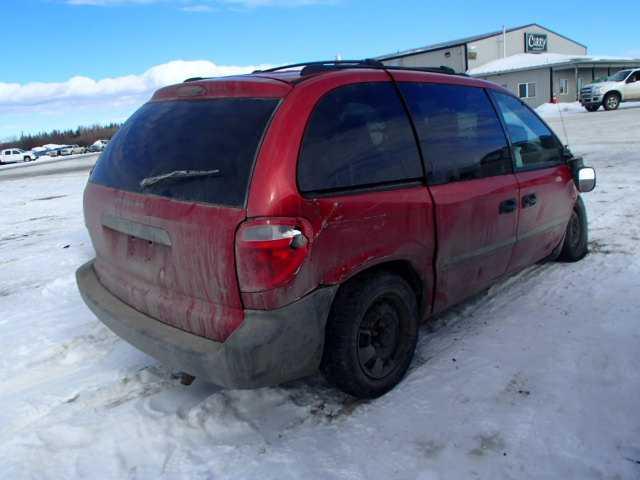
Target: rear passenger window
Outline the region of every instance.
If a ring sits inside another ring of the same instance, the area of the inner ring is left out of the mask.
[[[544,168],[562,163],[563,161],[562,155],[563,147],[548,127],[532,112],[530,108],[514,97],[504,94],[495,92],[493,93],[504,121],[513,146],[516,170],[526,170]]]
[[[311,116],[304,138],[298,168],[298,182],[301,192],[320,192],[380,185],[389,183],[420,179],[423,175],[420,158],[409,120],[394,86],[390,83],[367,83],[345,86],[334,90],[321,99]]]
[[[428,166],[428,179],[430,184],[438,184],[475,179],[506,174],[512,171],[511,159],[505,134],[494,109],[485,91],[481,88],[450,85],[419,83],[401,83],[400,87],[406,99],[415,123],[423,154]]]

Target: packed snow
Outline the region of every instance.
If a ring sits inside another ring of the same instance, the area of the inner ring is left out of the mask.
[[[0,222],[0,368],[3,373],[0,394],[0,478],[281,479],[325,478],[372,479],[637,479],[640,475],[640,296],[640,234],[638,184],[640,176],[640,108],[628,108],[614,112],[576,113],[562,118],[552,117],[549,122],[598,173],[598,187],[584,197],[590,217],[591,253],[578,264],[551,263],[535,265],[446,313],[422,329],[415,359],[406,379],[392,392],[375,401],[357,401],[330,388],[320,376],[282,386],[251,391],[226,390],[198,381],[186,388],[167,369],[109,332],[83,304],[75,286],[74,270],[95,254],[83,225],[81,199],[88,171],[60,172],[17,179],[0,179],[3,206]]]
[[[586,109],[578,102],[546,103],[536,108],[538,114],[546,118],[561,116],[566,114],[587,113]],[[621,109],[634,108],[632,109],[640,108],[640,102],[626,102],[620,104],[619,108]]]

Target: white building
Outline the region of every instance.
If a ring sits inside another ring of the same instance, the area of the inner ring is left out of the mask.
[[[612,74],[624,68],[640,66],[640,59],[593,56],[588,55],[587,46],[537,24],[530,24],[521,27],[511,28],[381,56],[376,59],[388,65],[414,67],[436,67],[443,66],[500,84],[522,98],[533,107],[556,99],[561,102],[576,101],[582,85]]]

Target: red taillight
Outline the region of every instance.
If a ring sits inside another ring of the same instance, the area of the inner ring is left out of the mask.
[[[236,235],[236,260],[239,284],[242,292],[257,292],[267,290],[281,286],[289,282],[298,272],[307,255],[309,248],[310,228],[308,223],[298,219],[276,218],[249,220],[241,225]]]

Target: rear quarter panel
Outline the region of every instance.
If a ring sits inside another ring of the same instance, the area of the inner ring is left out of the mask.
[[[312,225],[312,232],[310,254],[293,280],[284,287],[261,293],[243,294],[243,302],[247,308],[276,308],[296,300],[321,285],[338,284],[368,268],[385,262],[402,260],[409,263],[422,279],[429,302],[432,289],[432,273],[435,244],[432,203],[425,185],[406,185],[393,190],[364,192],[329,196],[303,197],[297,189],[297,162],[308,118],[316,104],[325,94],[338,87],[360,82],[389,82],[389,76],[383,71],[337,72],[306,80],[295,87],[280,107],[265,138],[252,178],[247,209],[248,218],[273,216],[304,218]]]

